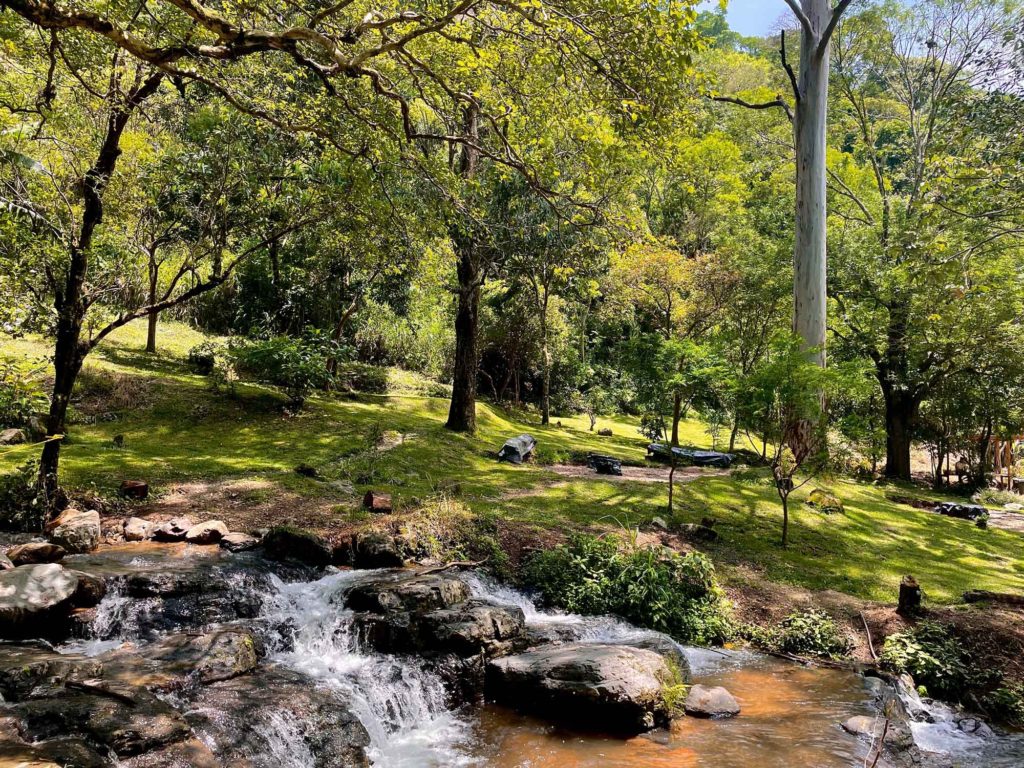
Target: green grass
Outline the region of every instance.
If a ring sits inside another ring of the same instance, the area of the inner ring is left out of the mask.
[[[316,396],[299,416],[284,415],[281,396],[263,387],[240,385],[235,396],[210,391],[208,379],[190,373],[183,361],[188,350],[204,337],[180,324],[162,323],[158,356],[145,355],[143,323],[123,328],[89,358],[93,378],[128,376],[145,390],[139,405],[117,409],[117,420],[73,427],[62,453],[62,482],[76,488],[93,487],[110,494],[125,477],[146,478],[158,493],[176,482],[246,477],[270,480],[275,488],[312,499],[337,499],[338,523],[353,520],[353,506],[327,484],[299,476],[293,469],[301,463],[316,466],[328,480],[349,477],[348,457],[361,449],[374,425],[406,434],[406,441],[382,455],[373,487],[392,492],[398,504],[410,507],[436,493],[443,484],[458,483],[464,500],[474,512],[554,530],[636,526],[664,513],[665,485],[565,479],[537,464],[518,467],[494,461],[493,454],[508,436],[530,431],[537,439],[542,460],[565,460],[574,452],[598,451],[641,463],[645,444],[632,418],[599,418],[597,428],[611,427],[613,437],[598,437],[584,416],[558,416],[555,425],[542,428],[532,414],[512,413],[481,402],[478,406],[478,432],[473,438],[444,430],[447,400],[415,395]],[[814,483],[793,495],[790,548],[779,547],[781,513],[778,499],[764,471],[745,471],[736,477],[709,476],[677,487],[677,520],[692,523],[709,514],[719,519],[720,542],[705,547],[729,578],[752,569],[770,580],[892,602],[901,576],[910,573],[919,579],[930,601],[953,603],[966,588],[1024,592],[1024,541],[1018,534],[976,528],[972,523],[943,517],[888,501],[885,488],[843,480],[829,484],[847,506],[844,515],[823,516],[801,503]],[[0,351],[41,360],[48,351],[42,339],[0,339]],[[691,419],[682,425],[682,442],[707,447],[711,442],[704,423]],[[0,455],[0,469],[9,469],[35,454],[32,447]],[[415,376],[394,372],[388,376],[402,392],[423,389]],[[258,489],[254,504],[266,500],[273,489]],[[900,488],[899,494],[935,497],[930,493]],[[124,434],[125,447],[115,449],[112,440]]]

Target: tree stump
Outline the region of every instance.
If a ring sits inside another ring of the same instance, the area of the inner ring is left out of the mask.
[[[372,491],[368,491],[363,498],[363,506],[370,511],[378,514],[389,513],[393,511],[391,495],[389,494]]]
[[[148,483],[144,481],[134,480],[126,480],[121,483],[119,491],[120,495],[124,498],[139,500],[147,498],[149,491]]]
[[[902,578],[899,590],[897,613],[902,616],[914,616],[921,613],[922,597],[920,585],[913,576],[907,575]]]

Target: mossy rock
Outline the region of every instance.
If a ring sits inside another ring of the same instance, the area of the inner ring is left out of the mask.
[[[810,493],[806,503],[824,514],[842,514],[845,510],[842,501],[835,495],[823,489],[814,489]]]

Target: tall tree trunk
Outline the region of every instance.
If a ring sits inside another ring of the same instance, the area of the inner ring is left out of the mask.
[[[541,388],[541,397],[542,425],[548,425],[550,421],[550,389],[551,367],[551,356],[549,347],[548,326],[548,300],[547,291],[545,287],[541,305],[541,354],[543,366]]]
[[[159,271],[159,264],[156,259],[155,251],[151,250],[149,254],[148,272],[149,282],[149,304],[154,306],[157,302],[157,295]],[[147,333],[146,352],[152,354],[156,354],[156,341],[158,317],[159,311],[155,310],[149,312],[147,319],[148,324]]]
[[[682,394],[677,392],[673,396],[673,405],[672,418],[671,437],[670,446],[679,446],[679,426],[682,416]]]
[[[739,418],[734,416],[733,425],[730,434],[728,452],[731,453],[734,451],[736,439],[739,431]]]
[[[789,531],[789,523],[788,492],[780,494],[783,510],[783,520],[781,542],[782,547],[784,548],[788,547]]]
[[[457,257],[458,304],[455,322],[455,335],[456,343],[452,394],[446,427],[454,432],[475,433],[475,411],[478,357],[477,346],[479,303],[482,280],[482,267],[480,255],[472,231],[472,222],[465,222],[452,237]],[[479,151],[468,144],[463,144],[459,172],[464,181],[475,177],[479,160]],[[474,103],[464,109],[464,135],[475,143],[479,134],[479,110]]]
[[[914,399],[896,392],[885,392],[886,459],[885,476],[894,479],[911,480],[911,462],[910,457],[914,422],[917,416],[918,404]]]
[[[48,437],[63,435],[66,428],[66,415],[74,385],[91,344],[82,340],[82,330],[89,305],[85,292],[91,246],[96,227],[103,221],[103,195],[121,152],[119,145],[124,130],[134,109],[156,91],[164,75],[159,72],[150,75],[120,103],[111,104],[104,138],[95,162],[83,177],[82,190],[84,204],[77,241],[69,248],[69,261],[63,284],[55,293],[54,306],[57,316],[57,326],[54,356],[54,382],[47,420]],[[61,440],[48,440],[44,446],[40,462],[39,485],[45,496],[48,506],[56,498]]]

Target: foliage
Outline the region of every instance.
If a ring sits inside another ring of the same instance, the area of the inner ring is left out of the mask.
[[[983,704],[989,714],[1002,721],[1018,727],[1024,726],[1024,683],[1008,683],[1001,686],[983,698]]]
[[[822,611],[812,609],[791,614],[781,622],[778,640],[778,647],[782,652],[791,654],[820,656],[828,658],[839,658],[847,655],[852,647],[852,641],[837,625],[834,619],[828,614]]]
[[[28,361],[0,355],[0,425],[7,427],[21,427],[28,426],[31,418],[37,413],[45,412],[48,406],[48,399],[44,391],[40,367]]]
[[[242,376],[279,387],[286,393],[292,406],[301,408],[310,392],[317,389],[326,389],[332,382],[334,377],[328,372],[327,359],[340,354],[339,346],[316,333],[300,338],[281,336],[263,340],[233,341],[228,348],[228,354],[236,371]]]
[[[892,634],[885,641],[881,656],[883,664],[900,673],[909,673],[918,685],[923,685],[932,696],[957,699],[966,689],[971,681],[972,673],[969,659],[963,646],[947,626],[926,620],[910,631]]]
[[[38,463],[33,460],[13,470],[0,475],[0,529],[37,533],[41,531],[45,520],[46,508],[38,487]]]
[[[720,643],[727,639],[731,630],[725,601],[715,579],[714,569],[709,559],[701,553],[690,553],[684,556],[648,548],[633,547],[623,550],[620,540],[611,536],[602,538],[584,534],[571,536],[567,543],[535,555],[527,565],[525,579],[528,584],[539,589],[549,604],[582,614],[614,614],[640,625],[668,633],[683,643],[703,644]]]
[[[212,343],[207,341],[193,347],[188,351],[187,362],[191,370],[198,375],[210,376],[214,372],[217,361],[217,347]]]

